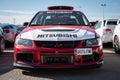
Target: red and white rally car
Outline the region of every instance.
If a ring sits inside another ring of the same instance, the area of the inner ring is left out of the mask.
[[[69,6],[50,6],[52,7],[48,7],[48,11],[41,11],[37,13],[33,19],[32,19],[27,28],[22,31],[16,38],[15,44],[14,47],[14,65],[15,67],[30,68],[65,68],[80,67],[91,66],[100,67],[103,63],[103,56],[101,39],[100,38],[95,31],[91,28],[90,29],[90,24],[89,22],[83,13],[79,11],[75,11],[74,12],[73,7]]]

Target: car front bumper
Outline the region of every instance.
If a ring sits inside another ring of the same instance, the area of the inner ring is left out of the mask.
[[[15,62],[14,61],[13,66],[17,68],[30,69],[34,69],[47,68],[97,68],[101,67],[104,63],[104,61],[102,59],[101,61],[89,64],[83,65],[69,65],[65,66],[67,65],[55,66],[48,66],[50,65],[46,66],[45,65],[43,66],[35,66],[27,64],[26,65],[24,64],[19,64]]]
[[[57,49],[58,50],[54,52],[56,53],[51,52],[55,50],[55,49],[53,49],[49,48],[51,49],[45,48],[47,49],[43,48],[45,49],[40,48],[39,50],[39,48],[31,49],[27,49],[23,50],[25,49],[16,48],[14,54],[14,64],[12,64],[16,67],[27,68],[72,68],[79,67],[77,68],[81,67],[94,66],[99,66],[103,64],[103,54],[102,49],[98,46],[99,47],[94,47],[92,48],[93,52],[93,54],[91,55],[83,55],[75,56],[74,53],[74,48],[62,49]],[[56,57],[58,58],[57,62],[54,61],[56,60],[48,61],[47,61],[49,57],[51,58],[49,59],[52,59]],[[64,59],[68,58],[67,59],[67,60]],[[45,60],[46,58],[47,60]]]

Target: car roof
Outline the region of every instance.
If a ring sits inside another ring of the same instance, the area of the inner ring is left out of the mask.
[[[7,25],[14,25],[12,24],[2,23],[1,25],[0,23],[0,27],[3,27]]]
[[[0,23],[0,27],[3,28],[7,26],[11,26],[15,28],[17,28],[17,26],[13,24],[2,23],[1,25]]]
[[[74,10],[74,7],[70,6],[50,6],[49,5],[48,10],[42,11],[40,11],[37,13],[42,12],[51,12],[58,11],[65,12],[69,11],[74,12],[78,12],[83,14],[83,12]]]
[[[109,19],[106,21],[118,21],[120,19]]]

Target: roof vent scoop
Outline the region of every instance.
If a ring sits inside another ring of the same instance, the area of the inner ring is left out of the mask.
[[[71,10],[75,9],[71,6],[52,6],[48,7],[48,10]]]

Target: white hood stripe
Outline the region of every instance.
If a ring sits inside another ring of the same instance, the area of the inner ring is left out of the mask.
[[[44,31],[40,29],[35,29],[37,30],[34,30],[22,33],[21,36],[21,38],[33,40],[46,41],[64,41],[79,40],[88,39],[95,38],[95,34],[96,33],[92,32],[86,30],[82,30],[76,29],[73,31],[62,31],[64,32],[60,31],[56,31],[50,32],[52,31],[48,32],[50,31]]]

